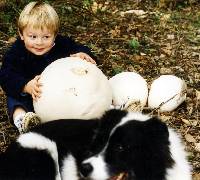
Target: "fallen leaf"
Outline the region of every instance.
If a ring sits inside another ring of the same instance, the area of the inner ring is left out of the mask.
[[[195,148],[199,153],[200,151],[200,143],[195,143]]]
[[[185,137],[186,141],[189,142],[195,143],[196,141],[192,135],[188,134],[186,134]]]
[[[195,120],[192,122],[192,126],[197,126],[198,124],[198,120]]]
[[[133,13],[138,16],[141,16],[146,14],[146,12],[142,10],[132,10]]]
[[[1,0],[0,3],[0,8],[4,8],[6,5],[6,0]]]
[[[141,61],[142,59],[143,58],[139,55],[135,55],[134,57],[134,61]]]
[[[138,16],[143,16],[147,13],[145,11],[141,10],[127,10],[129,11],[121,12],[120,15],[123,16],[126,14],[134,14]]]
[[[194,174],[193,179],[194,180],[200,180],[200,174]]]
[[[172,49],[173,49],[171,44],[169,43],[167,43],[165,47],[161,48],[162,51],[166,54],[170,56],[172,53]]]
[[[162,51],[167,55],[170,56],[172,53],[171,49],[163,48],[162,47]]]
[[[102,6],[104,5],[100,3],[98,5],[98,3],[94,1],[94,2],[91,7],[93,12],[97,13],[96,12],[100,9],[101,11],[105,11],[107,7],[106,6]],[[103,4],[106,5],[106,4],[107,3]]]
[[[164,14],[160,19],[160,25],[164,27],[169,19],[171,18],[171,14]]]
[[[8,39],[8,43],[14,43],[16,41],[16,37],[11,37]]]
[[[186,119],[181,119],[185,124],[190,125],[191,125],[190,121]]]
[[[110,30],[109,34],[110,33],[112,38],[120,36],[121,30],[120,32],[120,27],[119,26],[115,26],[115,28],[116,29]]]
[[[172,34],[168,34],[167,37],[167,39],[172,40],[176,37]]]
[[[200,100],[200,91],[196,90],[197,101],[198,100]]]
[[[166,57],[163,53],[162,55],[161,53],[160,58],[162,58]]]
[[[163,115],[161,115],[161,118],[163,122],[169,121],[171,118],[171,116]]]
[[[142,56],[146,56],[146,54],[141,52],[140,55]]]
[[[162,67],[160,70],[160,74],[172,74],[173,72],[170,68],[166,68]]]

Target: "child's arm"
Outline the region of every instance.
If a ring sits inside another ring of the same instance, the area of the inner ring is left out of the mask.
[[[94,63],[94,64],[98,64],[98,60],[97,59],[88,47],[79,43],[75,42],[72,38],[66,37],[64,37],[60,35],[58,35],[57,38],[57,42],[61,48],[65,47],[66,51],[68,51],[71,56],[76,56],[81,58],[87,61]]]
[[[86,62],[91,62],[92,64],[96,64],[96,61],[89,56],[88,54],[82,52],[78,52],[80,53],[72,54],[71,57],[78,57],[82,59],[88,61]]]
[[[0,73],[0,84],[2,88],[6,93],[8,95],[16,98],[20,96],[20,92],[21,93],[24,86],[28,81],[28,79],[23,76],[22,73],[23,70],[21,69],[23,68],[20,60],[22,48],[19,45],[19,41],[17,40],[13,45],[6,53],[3,59],[2,68],[1,66]]]

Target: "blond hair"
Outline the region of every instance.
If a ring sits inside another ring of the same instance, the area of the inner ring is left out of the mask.
[[[42,29],[46,28],[53,32],[53,33],[57,34],[59,27],[59,19],[58,15],[52,6],[46,3],[34,1],[35,2],[31,2],[25,6],[19,17],[18,24],[18,28],[20,33],[23,34],[23,30],[28,26],[30,26],[35,29]]]

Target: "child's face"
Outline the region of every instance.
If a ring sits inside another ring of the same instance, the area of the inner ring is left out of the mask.
[[[24,33],[20,34],[21,39],[24,41],[25,45],[26,48],[31,52],[36,55],[42,55],[48,52],[53,47],[55,38],[55,34],[47,29],[48,28],[40,29],[33,29],[32,27],[28,26],[23,30],[23,32]]]

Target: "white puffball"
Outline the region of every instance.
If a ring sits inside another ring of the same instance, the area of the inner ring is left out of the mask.
[[[143,108],[146,104],[148,95],[148,89],[146,80],[140,75],[134,72],[123,72],[116,75],[109,79],[110,84],[112,89],[113,97],[113,103],[114,107],[120,107],[124,106],[126,108],[131,104],[135,103],[139,103],[138,105]]]
[[[40,80],[43,85],[41,88],[42,92],[41,96],[38,100],[34,102],[34,109],[36,113],[40,116],[43,122],[59,119],[87,119],[100,117],[110,106],[112,102],[112,92],[107,78],[97,66],[93,64],[76,57],[67,57],[55,61],[45,68],[46,69],[42,72]]]
[[[148,101],[148,106],[151,108],[157,108],[162,104],[160,103],[165,103],[159,108],[161,112],[170,111],[172,111],[178,107],[186,98],[186,92],[187,86],[184,80],[181,79],[173,75],[163,75],[161,76],[152,82],[149,94]]]

